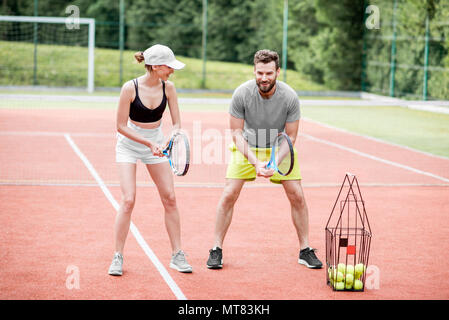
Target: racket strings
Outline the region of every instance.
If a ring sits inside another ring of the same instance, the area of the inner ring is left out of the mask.
[[[290,141],[283,135],[279,135],[274,141],[275,153],[275,163],[278,169],[280,174],[288,174],[291,170],[293,163],[293,148]]]
[[[171,153],[171,158],[172,166],[176,174],[183,175],[188,167],[189,161],[189,148],[188,143],[185,138],[185,137],[181,135],[177,135],[174,139],[172,148]]]

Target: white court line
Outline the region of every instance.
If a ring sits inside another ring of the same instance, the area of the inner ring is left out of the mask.
[[[152,250],[143,238],[135,225],[131,221],[130,229],[132,233],[141,247],[152,262],[155,266],[178,300],[187,300],[186,296],[185,296],[181,290],[171,277],[167,270],[166,270]],[[99,175],[96,171],[93,166],[71,138],[69,134],[64,134],[65,138],[76,154],[78,155],[97,182],[101,189],[116,211],[119,209],[119,205],[110,192]]]
[[[0,180],[0,186],[33,186],[56,187],[98,187],[98,183],[77,181],[69,182],[65,181],[25,180],[7,179],[9,180]],[[358,183],[362,187],[393,187],[391,188],[400,187],[449,187],[449,183],[389,183],[373,182],[371,183]],[[176,183],[174,184],[176,188],[198,188],[223,189],[226,184],[218,182],[216,183]],[[249,182],[242,187],[250,189],[282,188],[283,185],[271,183],[259,183]],[[319,188],[340,187],[342,183],[330,183],[322,182],[320,183],[302,183],[302,188]],[[141,183],[137,182],[137,187],[146,188],[155,188],[155,184],[143,182]],[[105,182],[104,184],[108,187],[120,187],[119,182]]]
[[[420,150],[409,147],[404,145],[398,144],[373,137],[357,133],[340,128],[307,118],[304,117],[303,120],[312,123],[334,130],[336,130],[348,134],[360,137],[380,143],[400,148],[417,153],[425,155],[431,157],[443,160],[449,160],[449,157],[434,154]],[[0,131],[0,135],[5,136],[13,135],[32,136],[60,136],[66,134],[62,132],[30,131]],[[115,137],[115,133],[110,134],[108,133],[102,133],[77,132],[69,134],[72,136],[87,137]],[[221,135],[222,139],[226,139],[226,136],[222,136]]]
[[[310,118],[303,118],[305,121],[317,124],[324,127],[334,130],[335,130],[348,134],[364,138],[370,140],[385,144],[396,147],[406,149],[406,150],[426,155],[432,157],[444,160],[449,160],[449,158],[444,156],[434,154],[416,149],[406,146],[387,141],[377,138],[370,136],[368,136],[350,131],[330,125],[317,121],[309,119]]]
[[[350,152],[358,155],[364,157],[384,163],[393,166],[403,169],[411,171],[415,173],[431,177],[445,182],[449,182],[449,179],[424,171],[405,165],[378,157],[369,154],[335,143],[322,139],[314,137],[310,135],[301,133],[300,135],[310,139],[311,140],[318,142],[338,148],[342,150]]]
[[[449,182],[449,179],[433,174],[429,172],[420,170],[412,167],[378,157],[335,143],[323,139],[317,138],[307,134],[301,133],[297,135],[307,137],[312,140],[333,146],[341,149],[347,151],[387,164],[411,171],[419,174],[428,176],[445,182]],[[449,159],[444,157],[435,155],[411,148],[404,146],[388,142],[375,138],[358,134],[325,124],[315,121],[309,119],[305,119],[305,120],[325,127],[368,139],[378,142],[402,148],[414,152],[419,153],[436,158],[444,160],[449,160]],[[6,135],[11,134],[28,134],[53,135],[57,135],[61,133],[53,132],[48,133],[40,132],[16,132],[0,131],[0,135],[2,134]],[[79,136],[84,136],[85,134],[80,133]],[[69,134],[64,134],[65,137]]]
[[[10,136],[8,135],[15,136],[62,136],[66,134],[67,133],[62,132],[46,131],[0,131],[0,135],[5,136]],[[103,133],[93,133],[81,132],[75,133],[77,132],[69,134],[72,136],[87,137],[114,137],[117,135],[114,133],[109,134]]]

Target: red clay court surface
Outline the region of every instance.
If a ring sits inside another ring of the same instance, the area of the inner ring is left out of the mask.
[[[308,120],[303,120],[297,142],[310,221],[310,245],[318,249],[317,256],[325,263],[325,226],[346,171],[357,175],[373,234],[369,262],[372,267],[364,292],[334,292],[326,284],[326,269],[311,270],[297,263],[299,246],[291,220],[289,204],[282,188],[271,184],[261,178],[246,184],[236,205],[233,220],[224,245],[224,269],[210,271],[205,265],[213,239],[215,209],[222,191],[226,166],[227,140],[225,136],[228,120],[227,112],[183,112],[183,127],[193,136],[194,130],[209,133],[209,138],[191,138],[192,152],[197,152],[188,176],[175,178],[178,207],[181,214],[183,247],[194,270],[193,274],[182,274],[169,268],[170,246],[164,223],[163,211],[158,194],[141,164],[138,168],[137,200],[132,220],[142,238],[138,243],[133,233],[129,233],[125,249],[124,276],[111,278],[107,273],[113,252],[114,201],[119,201],[120,197],[114,151],[115,141],[115,110],[18,110],[2,109],[0,113],[0,222],[3,227],[0,232],[2,271],[0,275],[0,299],[81,299],[222,300],[383,299],[449,299],[449,272],[446,254],[449,248],[449,160],[337,130]],[[98,174],[113,198],[109,200],[80,157],[68,141],[72,141]],[[163,267],[158,269],[142,247],[142,243],[149,246]],[[207,158],[219,159],[218,163],[207,165],[198,163]],[[212,149],[214,138],[219,148]],[[170,127],[166,120],[164,128]]]

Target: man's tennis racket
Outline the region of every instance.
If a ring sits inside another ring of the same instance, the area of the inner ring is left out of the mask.
[[[180,176],[184,176],[187,172],[189,167],[190,159],[190,151],[189,142],[187,136],[181,132],[177,132],[172,136],[166,149],[161,152],[168,158],[171,167],[175,175]]]
[[[275,170],[280,174],[284,176],[288,175],[292,171],[294,163],[294,152],[292,143],[290,137],[284,132],[280,132],[277,136],[274,141],[272,147],[270,160],[266,167],[267,168],[271,168]]]

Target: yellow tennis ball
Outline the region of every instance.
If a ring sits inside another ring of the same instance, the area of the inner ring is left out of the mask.
[[[342,282],[337,282],[335,286],[336,290],[344,290],[345,288],[345,284]]]
[[[330,279],[331,279],[336,282],[338,281],[339,277],[339,275],[337,275],[341,272],[336,271],[338,270],[332,269],[330,273]],[[342,274],[341,275],[342,277]]]
[[[363,288],[363,282],[359,280],[355,280],[354,285],[354,289],[357,290],[362,290]]]
[[[343,273],[344,274],[345,274],[346,266],[344,263],[339,263],[337,267],[337,269],[338,271]]]
[[[345,288],[347,290],[351,290],[353,286],[352,282],[351,284],[346,283]]]
[[[357,279],[359,279],[363,274],[365,272],[366,268],[363,263],[360,263],[356,265],[354,269],[355,273],[356,280]]]
[[[347,285],[349,284],[352,285],[354,281],[354,276],[352,274],[348,273],[347,275],[346,273],[345,282]]]
[[[346,266],[346,274],[350,274],[354,275],[354,266],[349,264]]]
[[[336,278],[337,282],[339,282],[343,280],[344,278],[344,274],[342,272],[338,271],[337,274]]]
[[[333,271],[333,267],[329,267],[328,270],[328,274],[330,280],[332,277]]]

